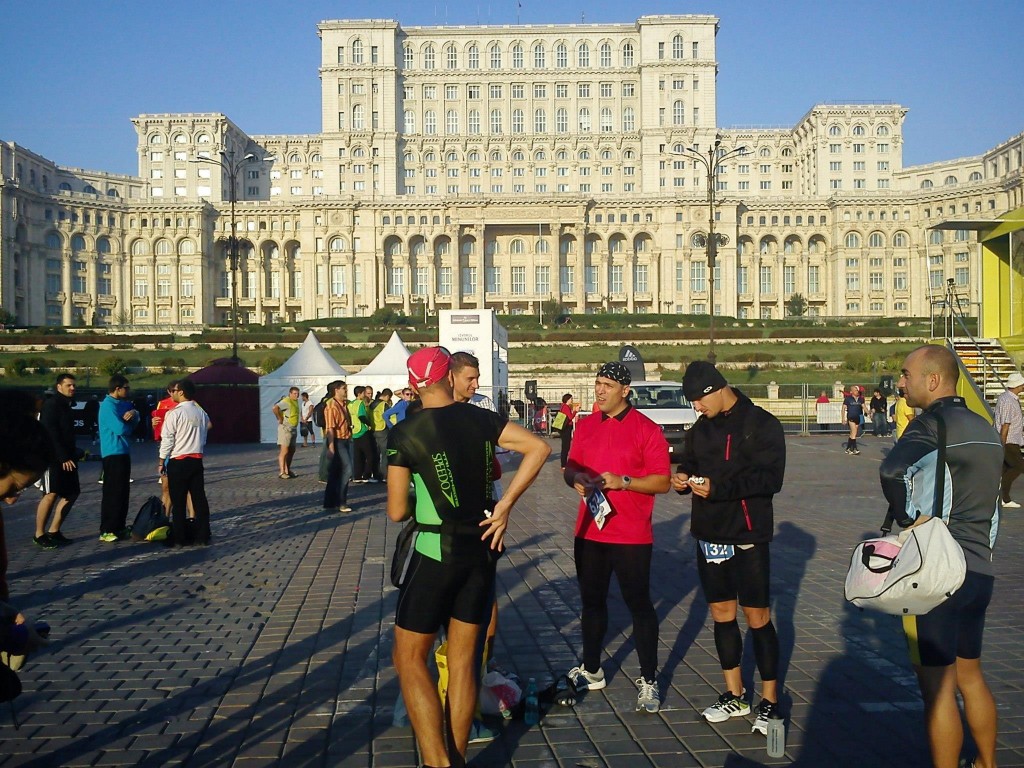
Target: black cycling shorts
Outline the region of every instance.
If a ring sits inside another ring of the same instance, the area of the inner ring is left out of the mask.
[[[981,658],[982,640],[987,608],[992,598],[995,577],[968,571],[963,585],[947,600],[926,614],[917,616],[905,616],[903,622],[912,664],[924,667],[940,667],[954,664],[957,658],[973,660]]]
[[[720,563],[708,563],[698,541],[696,542],[698,572],[706,601],[710,603],[738,601],[741,606],[751,608],[766,608],[770,606],[770,559],[768,543],[759,543],[745,550],[736,545],[734,555],[727,561]]]
[[[416,552],[413,556],[405,582],[400,589],[395,625],[409,631],[424,634],[434,634],[451,619],[470,624],[486,625],[490,619],[495,587],[496,560],[485,553],[469,562],[440,562]]]

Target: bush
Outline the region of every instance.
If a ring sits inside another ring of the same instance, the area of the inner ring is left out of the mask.
[[[268,374],[279,368],[285,361],[277,356],[269,355],[259,361],[258,367],[263,371],[264,375]]]
[[[76,368],[79,362],[75,359],[63,359],[60,365],[64,368]]]
[[[767,363],[775,361],[776,357],[772,353],[758,352],[746,352],[730,356],[725,359],[729,362],[762,363]]]
[[[160,362],[163,370],[163,373],[168,374],[178,373],[184,371],[187,365],[185,360],[182,358],[164,357]]]
[[[104,358],[97,363],[97,370],[105,376],[110,377],[117,375],[123,375],[127,373],[128,365],[124,359],[117,356],[109,356]]]
[[[8,375],[15,377],[20,377],[26,374],[27,370],[29,367],[29,361],[25,358],[21,357],[11,358],[6,367],[6,371]]]

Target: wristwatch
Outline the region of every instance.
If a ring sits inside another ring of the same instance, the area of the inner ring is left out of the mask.
[[[622,477],[623,487],[624,489],[629,487],[630,483],[631,483],[632,479],[629,475],[623,475]]]

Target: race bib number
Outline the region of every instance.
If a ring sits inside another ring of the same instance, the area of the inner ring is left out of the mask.
[[[703,541],[699,541],[700,546],[706,561],[710,564],[720,564],[725,562],[734,556],[735,552],[734,546],[730,544],[717,544]]]

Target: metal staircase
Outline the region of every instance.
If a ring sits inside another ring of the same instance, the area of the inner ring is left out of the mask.
[[[990,406],[994,406],[996,398],[1004,391],[1006,378],[1018,369],[1013,360],[997,339],[977,339],[968,336],[946,339]]]

